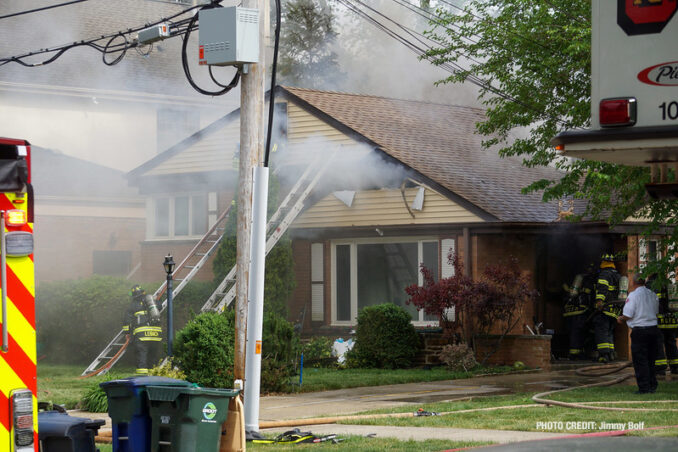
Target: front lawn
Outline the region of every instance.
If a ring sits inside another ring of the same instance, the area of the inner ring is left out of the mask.
[[[514,370],[510,365],[490,368],[478,368],[469,372],[455,372],[448,370],[444,367],[436,367],[429,369],[398,369],[394,370],[384,369],[338,369],[316,368],[304,368],[302,386],[298,386],[298,375],[293,387],[294,391],[307,392],[313,392],[367,386],[375,386],[419,382],[426,382],[470,378],[478,375],[507,373]]]
[[[569,402],[610,402],[607,406],[631,408],[652,408],[660,411],[609,411],[578,409],[556,406],[546,407],[531,401],[532,393],[512,395],[475,398],[467,401],[428,404],[420,405],[424,410],[439,413],[451,413],[438,416],[422,417],[362,419],[345,421],[350,424],[387,425],[421,427],[444,427],[578,433],[639,427],[678,426],[678,382],[660,382],[658,390],[655,394],[634,395],[635,386],[628,385],[607,387],[585,388],[554,394],[550,399]],[[400,412],[413,412],[415,407],[398,407],[393,409],[374,411],[369,413]],[[528,407],[481,411],[481,408],[528,405]]]
[[[43,402],[50,402],[55,404],[64,405],[66,409],[75,409],[91,385],[96,385],[101,382],[116,378],[120,378],[132,375],[133,369],[117,368],[112,372],[104,376],[98,376],[82,379],[78,378],[86,366],[66,365],[58,365],[38,363],[37,372],[38,401]]]
[[[304,369],[303,380],[301,388],[298,384],[298,375],[289,386],[290,392],[310,392],[366,386],[375,386],[387,384],[436,381],[453,379],[466,378],[481,374],[494,373],[505,373],[512,370],[512,367],[481,368],[469,373],[461,372],[452,372],[440,367],[429,370],[419,369],[402,369],[396,370],[374,369],[338,369],[314,368]],[[87,391],[89,387],[110,379],[127,377],[133,374],[133,369],[119,368],[114,368],[112,372],[104,376],[79,379],[84,367],[73,365],[58,365],[38,363],[38,400],[51,402],[56,404],[65,405],[67,409],[75,408]]]

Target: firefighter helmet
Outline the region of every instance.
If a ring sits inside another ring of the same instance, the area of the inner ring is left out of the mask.
[[[131,297],[136,298],[145,295],[145,292],[140,285],[136,285],[131,288],[130,295]]]
[[[601,261],[605,261],[612,262],[615,260],[614,255],[611,253],[603,253],[601,256]]]

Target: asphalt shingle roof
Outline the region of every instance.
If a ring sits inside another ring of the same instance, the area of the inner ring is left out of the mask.
[[[518,158],[500,158],[496,151],[482,149],[482,138],[475,130],[475,124],[484,119],[484,112],[476,108],[386,98],[373,96],[321,91],[288,87],[282,87],[287,92],[371,141],[387,154],[420,173],[502,221],[511,222],[554,222],[558,215],[558,203],[543,203],[539,193],[523,195],[521,189],[534,181],[542,179],[558,179],[563,175],[553,168],[526,168]]]

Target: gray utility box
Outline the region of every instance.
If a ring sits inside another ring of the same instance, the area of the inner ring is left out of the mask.
[[[199,64],[225,66],[259,62],[259,11],[255,9],[236,7],[204,9],[199,11]]]

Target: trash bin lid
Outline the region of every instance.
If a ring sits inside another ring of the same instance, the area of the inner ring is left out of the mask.
[[[180,395],[199,396],[226,397],[234,397],[239,394],[239,390],[235,389],[209,388],[198,387],[176,386],[164,385],[166,386],[149,386],[146,388],[149,400],[156,401],[164,401],[171,402],[177,399]]]
[[[48,412],[38,412],[38,426],[39,438],[60,437],[69,437],[74,435],[78,431],[85,430],[92,421],[88,418],[72,417],[65,413],[61,413],[56,411],[50,411]],[[103,421],[101,421],[103,426]]]
[[[130,387],[140,387],[152,385],[157,386],[163,386],[167,385],[176,386],[192,386],[192,383],[186,381],[166,377],[154,376],[143,376],[139,377],[129,377],[121,379],[112,380],[100,383],[100,387],[104,388],[121,386]]]

